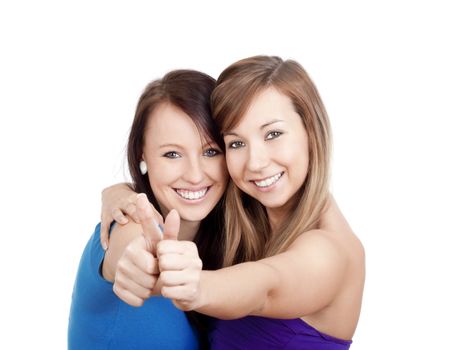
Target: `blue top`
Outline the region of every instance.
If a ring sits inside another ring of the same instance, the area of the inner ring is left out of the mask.
[[[112,284],[103,278],[101,274],[101,269],[104,253],[100,243],[100,224],[99,224],[86,246],[81,259],[73,291],[68,330],[68,350],[87,349],[93,350],[105,349],[198,349],[197,333],[188,320],[185,313],[175,307],[170,300],[159,296],[154,296],[147,300],[142,307],[135,308],[121,301],[112,290]]]
[[[264,317],[252,316],[248,316],[243,318],[234,320],[212,320],[212,328],[209,333],[209,340],[211,349],[283,349],[287,350],[298,349],[321,350],[348,350],[353,341],[339,339],[320,332],[299,318],[295,319],[273,319]]]

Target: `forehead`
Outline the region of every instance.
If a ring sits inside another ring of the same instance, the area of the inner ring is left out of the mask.
[[[248,108],[234,129],[246,129],[255,126],[260,126],[270,121],[275,119],[287,121],[292,120],[294,117],[300,119],[294,108],[291,99],[275,88],[270,87],[261,91],[254,96]]]
[[[195,144],[203,143],[207,139],[205,135],[200,133],[196,125],[188,114],[179,108],[169,103],[162,103],[155,108],[148,118],[149,118],[145,132],[145,140],[146,144],[153,143],[159,144],[166,143],[186,143]]]

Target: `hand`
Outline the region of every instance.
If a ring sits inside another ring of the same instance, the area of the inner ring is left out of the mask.
[[[136,208],[137,194],[131,190],[127,184],[123,183],[124,184],[118,184],[108,187],[102,191],[101,227],[100,236],[102,246],[105,251],[108,247],[108,240],[110,228],[113,221],[123,225],[128,222],[127,214],[131,219],[140,224],[140,220],[137,214]],[[153,208],[154,213],[158,218],[160,223],[162,220],[161,215]]]
[[[161,293],[164,297],[172,299],[175,306],[181,310],[186,311],[194,309],[198,306],[200,297],[200,280],[202,268],[202,262],[199,256],[196,244],[190,241],[177,241],[177,236],[179,229],[180,219],[177,211],[173,210],[168,215],[165,222],[164,240],[157,243],[157,254],[160,271]]]
[[[143,305],[144,301],[150,297],[157,281],[159,272],[158,264],[157,260],[149,250],[149,244],[144,236],[139,236],[129,243],[117,264],[113,288],[114,293],[127,304],[138,307]]]
[[[105,251],[108,247],[108,240],[110,227],[112,222],[115,221],[120,224],[125,224],[129,221],[124,214],[125,213],[134,219],[138,219],[136,216],[136,193],[131,190],[127,184],[124,183],[118,184],[105,188],[102,192],[101,224],[100,238],[102,246]]]
[[[125,302],[133,306],[141,306],[151,295],[159,274],[158,264],[155,258],[155,254],[157,242],[161,240],[162,234],[157,224],[159,217],[155,217],[154,212],[155,210],[149,202],[145,194],[139,194],[137,197],[137,214],[143,230],[143,235],[136,238],[126,247],[121,257],[118,261],[116,268],[115,281],[113,286],[113,290],[117,296]],[[179,228],[175,228],[178,233]]]

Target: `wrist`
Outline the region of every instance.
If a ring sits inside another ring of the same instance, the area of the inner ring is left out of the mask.
[[[202,309],[210,305],[210,301],[208,287],[208,282],[209,278],[212,273],[211,271],[207,271],[203,270],[200,275],[200,280],[198,290],[198,296],[195,306],[194,310]]]

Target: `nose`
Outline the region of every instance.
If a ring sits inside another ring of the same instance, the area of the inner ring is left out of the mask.
[[[260,144],[252,144],[254,145],[248,144],[248,156],[247,167],[249,171],[254,172],[258,172],[268,166],[270,158],[268,153],[264,146]]]
[[[188,160],[188,162],[185,173],[184,178],[186,181],[192,184],[197,184],[202,182],[204,178],[204,173],[200,160],[197,158],[193,158]]]

